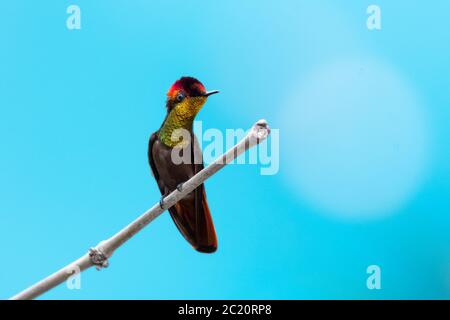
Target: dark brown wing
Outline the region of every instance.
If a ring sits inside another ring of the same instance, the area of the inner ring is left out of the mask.
[[[174,205],[169,211],[176,225],[182,234],[191,245],[198,251],[205,253],[214,253],[217,249],[217,238],[214,226],[207,202],[204,188],[199,186],[193,193],[195,198],[195,193],[200,194],[200,202],[196,204],[195,199],[192,197],[184,198]]]
[[[149,140],[148,149],[148,159],[151,170],[154,177],[158,184],[158,186],[160,190],[161,194],[164,194],[164,190],[162,190],[159,183],[158,183],[159,179],[159,175],[153,158],[152,153],[153,146],[155,142],[158,138],[158,131],[152,134]]]
[[[198,187],[189,195],[185,198],[181,200],[169,210],[174,221],[180,231],[187,240],[196,250],[205,253],[214,253],[217,249],[218,243],[216,233],[207,201],[204,185],[203,184]],[[191,154],[190,159],[195,159],[194,154],[202,161],[197,164],[192,164],[192,175],[194,175],[204,168],[200,146],[193,135],[191,141],[192,141],[190,150]]]

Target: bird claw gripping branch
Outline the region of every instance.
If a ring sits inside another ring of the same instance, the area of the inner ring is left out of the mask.
[[[98,249],[94,248],[90,248],[89,251],[89,256],[91,261],[93,265],[95,265],[97,270],[99,270],[103,268],[107,268],[109,265],[108,259],[106,255]]]

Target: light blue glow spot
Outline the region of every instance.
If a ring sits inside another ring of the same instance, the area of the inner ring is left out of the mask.
[[[390,68],[376,61],[350,60],[328,65],[314,72],[298,85],[298,90],[287,101],[282,121],[285,131],[281,133],[285,143],[287,158],[297,160],[287,162],[284,172],[289,183],[294,182],[296,189],[305,200],[322,211],[343,217],[360,218],[385,215],[404,204],[420,184],[426,162],[426,126],[421,108],[412,92],[400,77]]]

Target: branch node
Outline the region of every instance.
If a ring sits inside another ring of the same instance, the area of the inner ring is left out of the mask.
[[[109,265],[108,259],[106,255],[99,249],[95,248],[91,248],[89,249],[89,253],[90,261],[91,261],[93,265],[95,265],[97,270],[99,270],[103,268],[107,268]]]

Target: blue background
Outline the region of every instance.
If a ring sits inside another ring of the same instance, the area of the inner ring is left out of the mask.
[[[82,274],[82,290],[69,290],[63,285],[41,297],[49,299],[150,299],[244,298],[249,299],[450,298],[450,193],[449,102],[450,4],[445,1],[375,1],[382,11],[382,30],[369,32],[366,25],[368,1],[160,1],[128,0],[27,1],[15,0],[0,3],[0,250],[0,298],[7,298],[85,253],[87,249],[117,231],[160,199],[148,166],[146,157],[148,136],[159,127],[164,116],[165,94],[172,82],[184,74],[197,77],[210,89],[221,89],[221,94],[210,99],[199,115],[204,128],[248,128],[259,118],[267,118],[272,128],[280,128],[280,172],[271,176],[260,176],[261,165],[229,166],[205,183],[219,239],[219,251],[213,255],[200,255],[186,244],[166,213],[114,254],[110,268],[99,272],[93,269]],[[81,6],[81,30],[66,29],[66,8],[72,3]],[[366,289],[367,267],[373,264],[381,266],[381,290]]]

